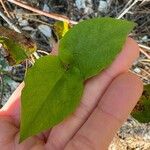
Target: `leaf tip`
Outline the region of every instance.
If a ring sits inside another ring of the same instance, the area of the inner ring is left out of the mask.
[[[21,134],[23,133],[20,132],[19,144],[21,144],[27,137]]]
[[[28,133],[30,132],[26,132],[26,130],[24,130],[21,128],[19,136],[19,144],[23,142],[25,140],[31,136],[32,135]]]

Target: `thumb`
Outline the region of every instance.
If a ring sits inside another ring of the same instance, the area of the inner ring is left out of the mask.
[[[3,116],[3,117],[6,116],[4,117],[10,116],[14,121],[16,125],[18,125],[20,120],[20,102],[21,92],[24,86],[24,82],[22,82],[14,92],[11,96],[7,102],[0,110],[0,117]]]

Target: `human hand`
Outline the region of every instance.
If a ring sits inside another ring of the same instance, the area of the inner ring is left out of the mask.
[[[136,104],[142,92],[142,82],[138,78],[138,77],[128,72],[129,68],[139,53],[138,49],[138,45],[130,38],[128,38],[123,49],[109,68],[106,69],[98,75],[86,81],[85,86],[84,92],[82,97],[80,105],[75,112],[61,123],[48,131],[44,132],[39,135],[31,137],[27,139],[20,144],[18,144],[19,139],[20,109],[20,101],[21,91],[24,85],[23,83],[19,86],[10,98],[6,104],[0,111],[0,149],[5,150],[71,150],[103,150],[107,149],[112,139],[116,132],[127,118],[129,114],[132,110]]]

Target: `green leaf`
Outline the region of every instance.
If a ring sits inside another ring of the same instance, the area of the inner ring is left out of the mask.
[[[3,45],[5,49],[8,54],[8,56],[7,58],[10,64],[13,65],[17,64],[23,61],[27,58],[35,51],[36,51],[36,43],[31,39],[29,35],[22,33],[18,33],[10,29],[4,28],[5,27],[0,27],[0,43],[3,44]]]
[[[16,44],[14,40],[8,39],[4,37],[0,37],[0,43],[2,43],[4,47],[7,51],[8,52],[9,52],[7,59],[11,65],[17,64],[26,59],[27,57],[26,53],[25,53],[21,47],[17,44]]]
[[[62,39],[60,38],[64,37],[64,35],[68,32],[69,28],[69,23],[64,21],[58,21],[54,23],[54,29],[55,33],[58,37],[58,39]]]
[[[121,50],[128,34],[133,28],[135,24],[133,22],[129,22],[124,20],[120,20],[109,18],[94,18],[96,19],[91,19],[81,22],[68,31],[65,35],[60,41],[59,52],[59,56],[62,61],[69,64],[71,63],[75,66],[80,69],[84,78],[85,79],[89,78],[95,75],[112,63],[112,62],[116,56]]]
[[[22,94],[21,101],[21,128],[20,141],[21,141],[32,135],[37,134],[47,129],[52,127],[60,122],[71,113],[73,112],[78,105],[83,89],[83,82],[79,71],[76,67],[70,68],[65,69],[60,61],[57,56],[46,56],[36,61],[35,65],[28,71],[25,81],[25,87]]]
[[[61,122],[63,120],[71,113],[75,110],[79,103],[83,90],[83,81],[99,73],[103,69],[104,69],[111,63],[122,48],[128,34],[135,24],[127,21],[113,19],[109,18],[96,19],[91,19],[80,23],[68,31],[65,35],[60,41],[59,52],[58,56],[48,56],[38,59],[35,64],[27,73],[25,80],[25,87],[22,94],[21,101],[21,124],[20,141],[22,141],[28,137],[37,134],[50,128]]]
[[[142,96],[139,101],[138,103],[132,112],[131,115],[140,122],[145,123],[146,123],[150,122],[150,83],[149,85],[145,85],[144,88],[144,90]]]

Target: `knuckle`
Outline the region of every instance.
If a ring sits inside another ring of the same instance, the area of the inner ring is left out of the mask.
[[[117,123],[122,124],[123,121],[124,123],[124,119],[120,118],[113,114],[102,108],[103,107],[99,104],[96,109],[97,109],[97,113],[98,111],[101,115],[102,114],[107,117],[107,118],[112,119],[116,122],[119,122]]]
[[[88,150],[95,150],[94,145],[94,143],[86,136],[79,134],[77,134],[75,138],[74,137],[71,143],[71,146],[73,150],[79,150],[77,149]]]

